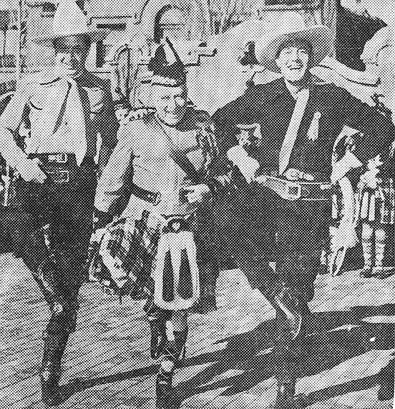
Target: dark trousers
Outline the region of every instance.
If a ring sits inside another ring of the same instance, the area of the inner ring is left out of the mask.
[[[29,223],[24,232],[24,244],[21,251],[23,260],[32,273],[51,310],[51,315],[46,330],[47,334],[71,333],[75,330],[78,302],[77,298],[80,287],[85,278],[82,270],[86,255],[92,228],[93,203],[96,184],[96,176],[93,166],[81,166],[76,177],[72,182],[64,183],[47,182],[42,184],[20,181],[18,187],[18,196],[22,209],[29,217]],[[42,279],[42,273],[47,269],[51,275],[53,289],[49,287]],[[61,312],[56,311],[56,302],[60,302],[63,308]]]
[[[253,288],[258,288],[267,299],[274,305],[274,295],[283,288],[294,298],[296,308],[302,316],[302,328],[304,324],[307,303],[314,298],[314,282],[320,269],[320,257],[322,249],[329,236],[330,204],[325,202],[292,202],[280,199],[266,190],[240,190],[228,202],[223,204],[220,214],[216,221],[222,229],[221,232],[226,238],[229,253],[233,255],[240,269],[244,272]],[[276,376],[281,383],[295,380],[298,363],[298,348],[304,343],[300,338],[294,341],[291,338],[286,320],[281,311],[276,313],[276,333],[274,341],[274,352],[276,364]],[[269,261],[276,261],[276,271],[269,267]]]
[[[276,377],[280,383],[295,381],[300,353],[299,348],[303,347],[303,331],[307,317],[306,314],[308,310],[307,303],[314,298],[314,282],[321,268],[320,259],[321,253],[329,238],[330,206],[328,202],[291,202],[280,199],[277,203],[276,216],[276,262],[277,282],[290,293],[295,301],[296,308],[302,317],[302,329],[301,336],[292,341],[287,332],[287,327],[281,314],[277,314],[277,333],[274,351],[276,362]]]

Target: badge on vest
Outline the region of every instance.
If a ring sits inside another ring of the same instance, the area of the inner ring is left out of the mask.
[[[255,123],[251,124],[237,124],[236,126],[240,131],[240,133],[236,135],[239,145],[246,147],[252,146],[257,147],[261,146],[262,140],[261,128],[259,123]]]
[[[317,111],[318,112],[315,112],[308,131],[307,134],[309,140],[313,141],[317,140],[318,136],[319,128],[319,121],[321,117],[321,113]]]

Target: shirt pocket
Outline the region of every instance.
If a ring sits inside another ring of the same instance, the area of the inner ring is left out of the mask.
[[[29,102],[30,108],[34,111],[40,111],[43,109],[44,105],[44,97],[41,95],[34,95],[30,98]]]
[[[45,98],[43,96],[39,95],[35,95],[29,99],[29,116],[30,122],[32,126],[39,121],[41,117],[45,102]]]

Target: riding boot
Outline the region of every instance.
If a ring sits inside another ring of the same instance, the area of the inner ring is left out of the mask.
[[[181,364],[185,357],[186,353],[186,344],[188,332],[188,328],[187,326],[184,330],[180,331],[174,331],[174,340],[177,353],[177,361],[178,366]]]
[[[51,257],[44,260],[39,266],[37,270],[36,276],[36,280],[39,284],[40,288],[44,288],[50,303],[59,306],[54,308],[64,309],[68,304],[62,295],[62,291],[59,286],[57,278],[58,272],[58,268],[54,260]]]
[[[276,311],[281,313],[285,316],[289,329],[292,339],[295,339],[300,333],[302,325],[302,314],[299,307],[299,303],[296,297],[292,295],[291,290],[282,284],[278,284],[275,289],[271,292],[269,292],[265,289],[261,288],[259,289]]]
[[[42,363],[40,374],[42,397],[42,401],[49,406],[55,406],[62,402],[62,396],[59,387],[59,382],[61,374],[61,361],[68,339],[68,334],[66,333],[58,335],[44,333],[44,347]]]
[[[169,409],[171,404],[172,394],[172,381],[174,369],[174,364],[171,360],[166,360],[161,363],[157,377],[156,382],[156,409]]]
[[[216,282],[218,278],[219,274],[219,268],[218,263],[216,259],[208,261],[204,262],[206,263],[200,262],[198,265],[199,269],[200,285],[200,299],[194,307],[192,311],[201,314],[206,314],[213,311],[217,310],[216,299]]]

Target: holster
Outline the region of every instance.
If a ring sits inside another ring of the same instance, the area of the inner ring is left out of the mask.
[[[75,155],[67,153],[36,153],[34,154],[29,154],[28,159],[34,159],[36,158],[40,160],[42,170],[46,173],[47,177],[46,183],[64,184],[77,183],[81,176],[81,168],[91,167],[93,170],[95,167],[94,159],[86,156],[80,166],[78,166]]]

